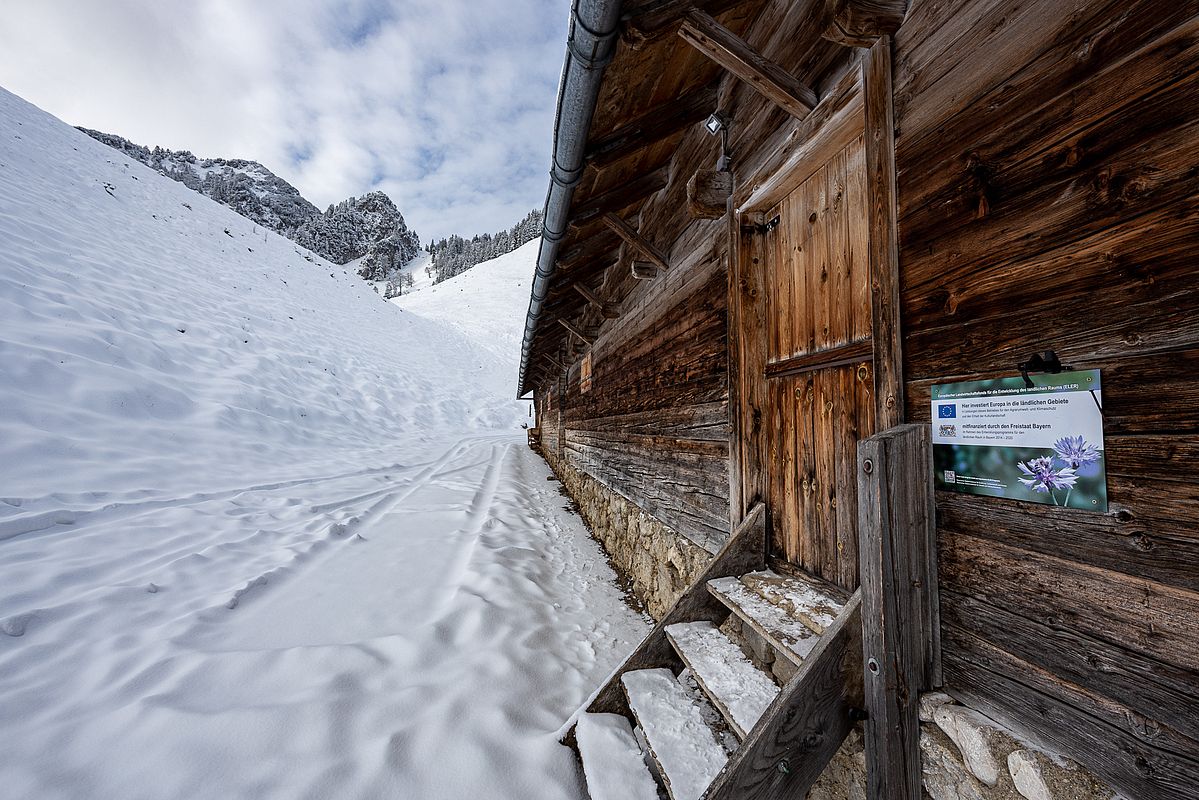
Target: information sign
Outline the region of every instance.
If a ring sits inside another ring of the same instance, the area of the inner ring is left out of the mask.
[[[1032,376],[1035,386],[1029,389],[1022,377],[1004,378],[933,386],[931,394],[934,477],[938,489],[1100,511],[1107,511],[1101,387],[1099,369]]]

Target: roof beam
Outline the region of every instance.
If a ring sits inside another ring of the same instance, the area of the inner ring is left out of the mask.
[[[591,346],[594,342],[594,340],[586,336],[576,327],[573,324],[562,318],[558,318],[558,322],[570,333],[586,345]]]
[[[578,227],[605,213],[618,212],[642,200],[666,186],[669,174],[669,166],[665,165],[627,182],[623,182],[611,190],[581,203],[575,208],[570,220],[571,226]]]
[[[706,56],[747,83],[756,91],[795,117],[802,120],[818,103],[815,93],[776,63],[767,59],[751,47],[746,42],[703,11],[694,10],[687,16],[678,32],[682,38]]]
[[[604,223],[618,235],[631,248],[637,251],[649,262],[659,269],[668,271],[669,265],[666,255],[645,238],[634,228],[614,214],[608,213],[603,218]]]
[[[713,83],[695,88],[668,102],[660,104],[628,123],[589,144],[585,158],[597,168],[602,168],[653,145],[704,119],[717,107],[717,85]]]
[[[849,47],[870,47],[879,36],[893,34],[902,24],[907,8],[907,0],[831,0],[830,5],[830,22],[822,37]]]
[[[601,298],[582,283],[577,281],[571,284],[571,287],[583,297],[589,304],[593,306],[607,319],[614,319],[619,317],[619,313],[613,305],[604,302]]]
[[[680,23],[692,10],[699,8],[714,16],[718,16],[742,4],[745,0],[647,0],[622,13],[624,37],[635,49],[639,49],[643,44],[674,33]]]

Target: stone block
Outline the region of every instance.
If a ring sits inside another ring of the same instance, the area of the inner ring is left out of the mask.
[[[1110,800],[1116,795],[1091,775],[1073,762],[1058,763],[1044,753],[1029,748],[1010,752],[1007,761],[1008,770],[1016,789],[1024,800]]]
[[[745,640],[751,650],[755,660],[759,663],[768,665],[773,663],[775,659],[774,648],[755,630],[750,625],[745,625],[742,632]]]
[[[788,683],[799,669],[787,658],[776,658],[771,665],[771,672],[782,686]]]
[[[942,705],[933,712],[934,722],[957,746],[967,769],[986,786],[997,786],[1001,771],[1005,772],[1007,754],[1020,747],[1019,743],[991,720],[973,709],[955,705]]]
[[[983,787],[965,767],[957,753],[953,752],[952,746],[934,733],[922,729],[920,740],[920,747],[922,755],[922,782],[925,790],[933,800],[985,800],[982,791]]]
[[[944,692],[935,691],[922,694],[919,699],[918,714],[920,721],[930,723],[934,721],[933,715],[936,709],[941,706],[951,704],[954,702],[952,697]]]

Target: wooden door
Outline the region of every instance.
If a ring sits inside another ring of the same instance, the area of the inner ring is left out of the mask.
[[[766,342],[764,424],[767,498],[772,514],[772,554],[849,589],[858,585],[856,471],[857,440],[874,433],[875,384],[872,357],[866,178],[863,139],[861,134],[836,153],[764,215],[766,222],[763,245]]]

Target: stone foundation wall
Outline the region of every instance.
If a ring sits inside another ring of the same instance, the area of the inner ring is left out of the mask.
[[[577,504],[581,515],[604,547],[619,573],[628,580],[633,592],[655,619],[660,619],[689,585],[699,576],[711,558],[711,554],[644,512],[640,508],[585,473],[541,453]]]

